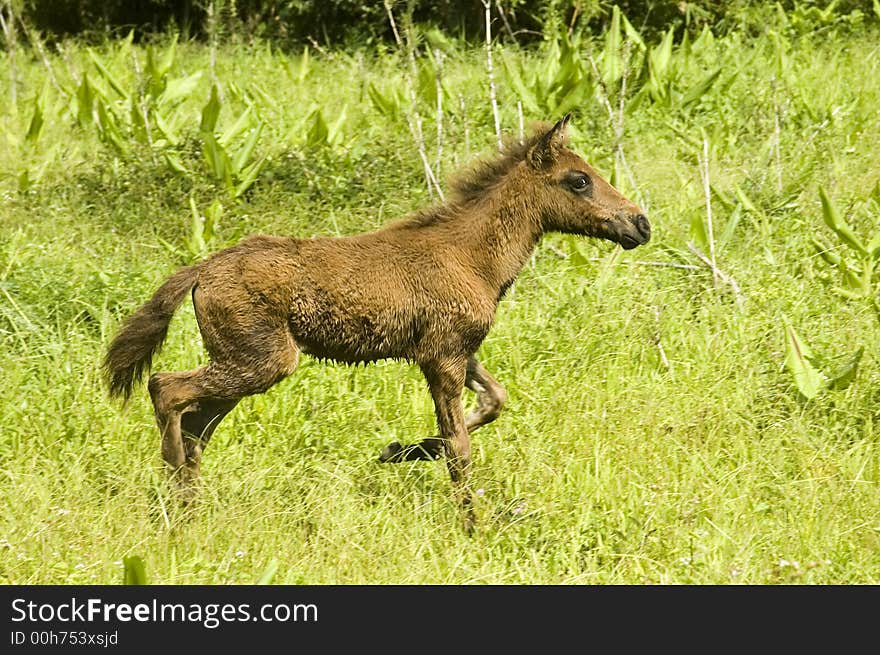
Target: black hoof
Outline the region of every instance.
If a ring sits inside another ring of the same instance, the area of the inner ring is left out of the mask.
[[[379,460],[382,463],[398,463],[408,461],[432,461],[441,457],[443,453],[443,448],[441,440],[437,438],[428,438],[419,443],[406,446],[402,446],[399,442],[392,442],[385,447],[380,455]]]
[[[398,442],[393,442],[384,447],[379,457],[379,463],[389,463],[402,461],[401,454],[404,450],[402,445]]]

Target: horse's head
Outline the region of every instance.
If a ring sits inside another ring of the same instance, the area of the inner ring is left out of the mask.
[[[536,140],[527,153],[524,162],[537,187],[534,197],[541,207],[542,230],[586,235],[606,239],[619,244],[626,250],[648,242],[650,235],[650,226],[641,208],[621,194],[580,157],[566,146],[565,129],[569,119],[568,114]]]

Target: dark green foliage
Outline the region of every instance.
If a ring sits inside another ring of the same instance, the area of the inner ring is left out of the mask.
[[[124,34],[133,28],[138,39],[173,28],[193,37],[206,36],[212,29],[211,8],[216,18],[212,28],[220,32],[267,38],[282,46],[305,42],[310,38],[330,44],[353,40],[393,40],[383,2],[358,0],[87,0],[25,0],[19,10],[32,26],[53,37],[78,35],[100,40],[108,34]],[[505,0],[491,3],[495,37],[522,42],[541,40],[545,32],[554,32],[563,27],[600,31],[611,19],[613,6],[617,5],[648,38],[672,28],[698,31],[707,25],[724,30],[743,26],[760,32],[770,13],[785,12],[794,31],[811,30],[839,22],[854,21],[874,14],[874,0],[784,0],[775,4],[753,0],[709,0],[697,3],[674,0]],[[477,0],[397,0],[393,3],[396,14],[409,16],[415,23],[437,26],[445,32],[478,42],[484,37],[485,22],[483,5]]]

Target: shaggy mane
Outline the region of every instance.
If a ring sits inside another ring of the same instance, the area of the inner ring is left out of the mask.
[[[496,157],[479,159],[459,172],[453,174],[449,181],[450,198],[446,203],[417,211],[399,222],[400,227],[421,227],[435,224],[456,216],[460,210],[483,198],[494,187],[517,165],[524,160],[530,150],[553,125],[539,122],[532,126],[531,133],[524,141],[508,138],[502,150]]]
[[[469,204],[481,198],[490,190],[512,169],[524,159],[529,151],[538,141],[546,131],[542,126],[533,130],[532,134],[523,141],[509,139],[498,156],[490,159],[486,158],[478,160],[461,171],[454,174],[449,181],[451,194],[456,202],[464,205]]]

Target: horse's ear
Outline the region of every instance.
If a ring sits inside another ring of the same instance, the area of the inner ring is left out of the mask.
[[[536,169],[542,169],[551,166],[556,160],[560,151],[564,145],[566,136],[566,128],[572,115],[568,113],[543,135],[528,152],[527,159],[530,165]]]

